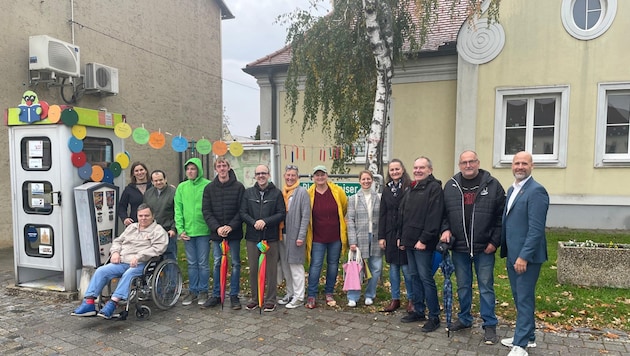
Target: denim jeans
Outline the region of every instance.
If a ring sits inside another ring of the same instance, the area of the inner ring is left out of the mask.
[[[308,285],[308,297],[316,297],[318,293],[319,278],[323,267],[324,255],[327,255],[327,269],[325,286],[324,290],[325,294],[333,294],[338,272],[338,267],[342,245],[340,240],[330,243],[321,243],[313,242],[311,250],[311,260],[309,268]]]
[[[469,253],[452,251],[452,257],[455,271],[457,286],[457,293],[460,306],[460,311],[458,314],[458,318],[462,324],[469,326],[473,324],[473,318],[471,314],[471,308],[473,296],[472,289],[473,276],[472,271],[474,265],[475,272],[477,279],[480,297],[480,314],[483,320],[483,327],[490,326],[496,326],[498,322],[495,311],[494,273],[495,259],[495,255],[482,253],[471,258]]]
[[[372,277],[368,281],[365,292],[365,297],[368,298],[374,299],[376,295],[376,290],[378,281],[380,277],[382,269],[382,264],[383,256],[370,256],[367,260],[368,267],[371,273]],[[358,301],[361,294],[361,290],[349,290],[347,294],[348,300]]]
[[[228,240],[228,245],[230,250],[232,271],[230,277],[229,296],[238,296],[239,292],[240,274],[241,270],[240,253],[240,240]],[[220,297],[220,287],[221,265],[221,260],[222,256],[221,245],[222,241],[216,241],[212,240],[213,250],[213,255],[214,261],[213,265],[214,269],[213,274],[213,297]]]
[[[437,289],[433,273],[433,261],[434,251],[407,249],[407,252],[409,268],[416,272],[415,278],[413,278],[414,302],[414,307],[417,313],[421,314],[424,309],[423,299],[425,301],[428,308],[430,318],[439,319],[440,313],[440,307],[437,294]]]
[[[169,240],[167,248],[164,254],[163,255],[164,259],[172,259],[176,261],[177,261],[177,237],[169,237]]]
[[[402,269],[402,272],[407,292],[407,300],[413,302],[414,295],[413,290],[413,285],[408,266],[407,264],[403,265],[393,264],[393,262],[390,266],[389,274],[391,289],[391,295],[392,299],[400,300],[401,293],[400,290],[401,281],[400,278],[400,273]]]
[[[210,246],[209,242],[210,240],[209,236],[199,236],[195,237],[191,237],[190,240],[184,242],[185,251],[187,260],[189,281],[189,290],[191,294],[207,293],[210,275],[209,260]]]
[[[115,290],[112,296],[121,300],[127,300],[132,279],[143,274],[145,263],[140,263],[135,267],[130,267],[130,264],[122,263],[115,264],[111,262],[96,269],[95,273],[91,279],[85,294],[86,297],[98,297],[106,284],[113,278],[120,278],[118,282]]]

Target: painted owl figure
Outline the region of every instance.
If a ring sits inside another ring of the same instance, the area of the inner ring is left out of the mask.
[[[41,120],[42,109],[37,95],[35,92],[29,90],[24,92],[21,103],[18,107],[20,109],[19,118],[21,122],[29,123],[33,123]]]

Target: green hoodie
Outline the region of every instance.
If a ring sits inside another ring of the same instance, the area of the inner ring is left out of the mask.
[[[209,236],[210,232],[202,213],[202,199],[205,186],[211,182],[203,176],[202,164],[200,158],[191,158],[184,163],[184,168],[190,163],[196,164],[198,170],[198,174],[196,178],[192,180],[189,179],[179,184],[176,190],[174,202],[175,202],[175,220],[178,233],[185,232],[189,237],[205,236]]]

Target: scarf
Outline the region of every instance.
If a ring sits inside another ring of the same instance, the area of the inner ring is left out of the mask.
[[[398,195],[402,190],[403,183],[401,178],[396,184],[393,180],[387,183],[388,186],[394,197],[397,197]]]
[[[289,200],[295,190],[300,184],[299,180],[297,180],[296,183],[290,186],[285,185],[282,190],[283,198],[284,196],[285,207],[288,213],[289,205]],[[282,239],[282,232],[284,228],[286,222],[282,221],[279,226],[279,237],[281,241]]]

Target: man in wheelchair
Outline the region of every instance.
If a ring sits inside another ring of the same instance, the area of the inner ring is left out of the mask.
[[[152,258],[163,254],[168,246],[168,233],[154,221],[152,209],[146,204],[141,204],[138,208],[137,218],[139,222],[130,224],[121,235],[113,240],[110,252],[110,262],[98,268],[90,281],[81,305],[73,311],[70,315],[83,317],[97,315],[95,299],[97,299],[105,285],[113,278],[120,278],[110,300],[105,305],[98,313],[98,315],[106,319],[111,319],[119,301],[127,300],[131,283],[134,278],[142,275],[146,262]]]

